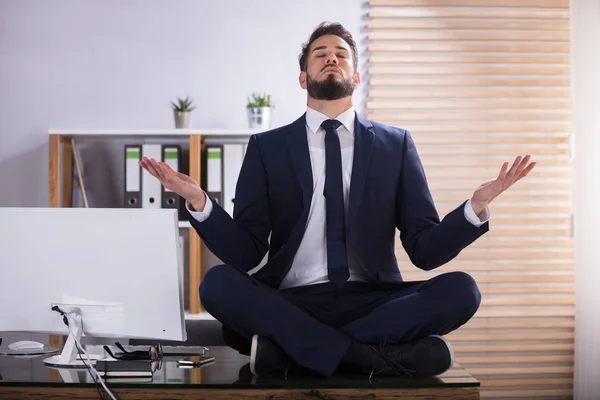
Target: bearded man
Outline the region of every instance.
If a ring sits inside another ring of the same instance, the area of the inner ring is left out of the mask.
[[[340,23],[322,23],[311,35],[299,56],[299,85],[307,91],[307,111],[290,125],[251,135],[237,184],[233,217],[210,199],[196,181],[155,160],[144,158],[140,163],[166,187],[185,198],[191,224],[210,250],[224,263],[208,270],[198,291],[205,310],[222,323],[226,344],[250,356],[250,370],[257,376],[311,371],[328,377],[341,368],[370,375],[435,376],[453,366],[453,351],[443,336],[465,324],[478,310],[482,296],[473,278],[465,272],[444,273],[425,281],[404,281],[395,256],[395,233],[399,229],[402,245],[415,266],[428,272],[451,261],[466,247],[489,230],[489,203],[530,171],[536,164],[527,156],[502,165],[497,178],[483,184],[440,221],[414,141],[407,130],[364,119],[354,110],[352,96],[360,83],[356,42]],[[268,262],[257,271],[249,272],[259,265],[268,250]]]

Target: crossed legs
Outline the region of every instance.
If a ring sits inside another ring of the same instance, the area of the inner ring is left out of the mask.
[[[333,374],[354,342],[377,345],[409,343],[433,335],[444,335],[458,328],[470,319],[478,309],[480,302],[480,293],[473,279],[465,273],[455,272],[442,274],[427,281],[410,283],[396,290],[377,290],[365,285],[355,285],[352,291],[333,292],[328,284],[278,291],[266,286],[247,274],[227,265],[220,265],[210,269],[206,274],[200,288],[200,298],[205,309],[224,325],[224,339],[232,347],[244,354],[249,354],[251,338],[255,334],[269,338],[298,365],[327,376]]]

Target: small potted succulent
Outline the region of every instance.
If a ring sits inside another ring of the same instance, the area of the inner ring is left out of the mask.
[[[252,129],[269,129],[271,125],[271,113],[273,106],[270,95],[264,94],[263,96],[253,93],[251,98],[253,99],[247,98],[247,107],[249,126]]]
[[[176,103],[171,101],[171,105],[174,113],[175,125],[176,129],[189,129],[191,113],[196,107],[193,103],[193,99],[190,99],[189,96],[184,99],[178,98]]]

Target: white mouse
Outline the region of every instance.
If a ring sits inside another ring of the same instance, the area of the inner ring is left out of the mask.
[[[43,349],[44,345],[44,344],[35,341],[31,341],[23,340],[25,341],[20,341],[14,342],[8,345],[9,350],[26,350]]]

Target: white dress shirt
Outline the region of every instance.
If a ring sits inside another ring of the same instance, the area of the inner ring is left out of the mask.
[[[306,125],[313,180],[313,191],[310,209],[305,233],[294,258],[291,268],[280,285],[281,289],[292,287],[328,282],[327,265],[326,224],[326,206],[323,191],[325,180],[325,130],[319,126],[329,117],[311,108],[307,108],[306,117]],[[343,124],[337,129],[339,135],[341,148],[344,201],[347,213],[353,158],[355,112],[353,106],[335,118]],[[475,226],[480,226],[489,219],[489,211],[487,207],[478,217],[473,210],[469,200],[466,204],[464,210],[466,219]],[[213,206],[210,199],[207,195],[204,211],[192,211],[186,201],[186,206],[194,218],[201,222],[209,216]],[[359,281],[366,281],[367,277],[357,265],[349,258],[350,280]]]

